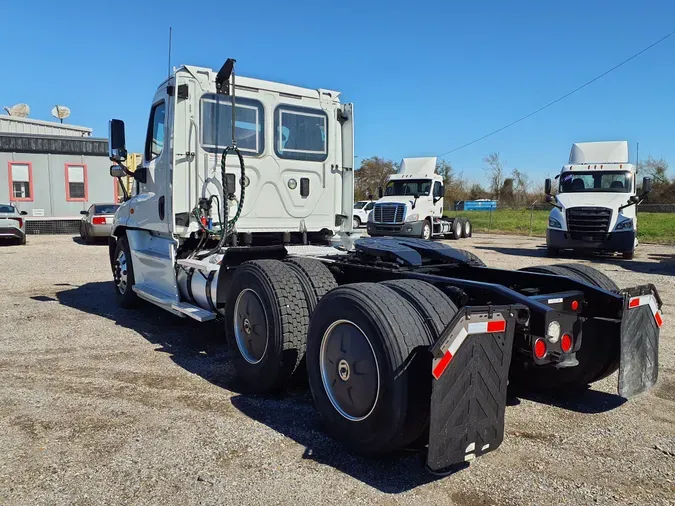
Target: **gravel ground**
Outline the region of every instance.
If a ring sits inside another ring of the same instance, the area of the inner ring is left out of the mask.
[[[65,236],[30,236],[27,246],[0,246],[0,504],[164,504],[433,504],[484,505],[529,504],[675,504],[675,329],[670,322],[675,296],[675,251],[672,246],[641,245],[634,261],[595,259],[591,262],[623,286],[654,282],[665,301],[658,386],[624,404],[615,394],[616,375],[597,384],[578,400],[550,399],[537,402],[527,399],[507,408],[505,441],[501,447],[448,478],[436,478],[423,471],[421,456],[412,452],[375,460],[353,457],[324,435],[307,391],[301,389],[278,398],[241,395],[223,344],[220,324],[200,324],[182,320],[148,305],[131,312],[115,307],[105,245],[85,246]],[[511,236],[477,235],[460,243],[494,267],[516,268],[548,263],[541,240]]]

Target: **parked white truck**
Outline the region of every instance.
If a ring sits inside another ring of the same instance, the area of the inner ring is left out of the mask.
[[[414,238],[369,238],[352,241],[353,179],[353,107],[339,102],[339,92],[298,87],[256,79],[234,78],[234,61],[228,60],[220,71],[183,65],[160,85],[152,101],[142,165],[132,173],[126,169],[124,122],[115,119],[110,124],[111,176],[131,175],[137,183],[136,195],[126,197],[115,216],[109,248],[115,298],[122,308],[131,308],[143,299],[173,314],[200,322],[219,318],[238,379],[251,392],[281,390],[302,375],[307,378],[316,407],[331,435],[358,454],[381,454],[428,441],[427,466],[437,473],[496,449],[503,440],[507,383],[570,390],[583,387],[619,369],[619,393],[627,398],[649,388],[656,382],[661,300],[652,284],[620,290],[604,274],[584,265],[539,266],[522,271],[489,269],[476,256],[440,243]],[[441,190],[411,198],[419,202],[405,212],[421,212],[423,200],[433,202]],[[439,180],[429,175],[426,185]]]
[[[545,186],[546,199],[553,207],[549,216],[546,239],[548,256],[557,256],[560,251],[568,249],[589,251],[620,252],[625,259],[632,259],[637,245],[637,206],[651,189],[651,180],[644,177],[640,194],[638,195],[636,167],[628,162],[628,143],[623,141],[573,143],[568,164],[564,165],[555,180],[559,180],[557,193],[552,196],[551,179],[546,179]]]
[[[397,173],[388,177],[385,190],[379,189],[379,198],[368,217],[367,228],[369,236],[400,236],[419,237],[427,240],[433,237],[449,237],[455,239],[472,236],[471,224],[468,218],[447,218],[443,216],[444,204],[444,189],[442,176],[435,173],[437,157],[420,157],[416,158],[404,158]]]

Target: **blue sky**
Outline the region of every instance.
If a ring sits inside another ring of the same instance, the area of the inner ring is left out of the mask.
[[[0,43],[3,68],[0,81],[0,105],[28,102],[33,118],[48,119],[55,103],[71,107],[70,123],[92,127],[96,136],[107,136],[107,122],[112,116],[126,120],[128,147],[137,151],[142,144],[150,102],[157,84],[166,76],[168,26],[173,26],[173,65],[191,64],[218,68],[228,56],[238,59],[238,74],[305,86],[341,90],[343,100],[355,103],[357,155],[363,158],[378,155],[397,161],[406,156],[433,156],[462,145],[537,108],[612,67],[675,28],[674,0],[537,2],[533,1],[434,2],[414,1],[271,2],[151,1],[147,0],[100,2],[34,0],[30,2],[4,2]],[[483,156],[497,150],[510,168],[525,170],[535,181],[555,172],[566,160],[573,141],[629,139],[633,158],[636,142],[640,142],[640,156],[665,157],[675,168],[675,36],[563,102],[493,137],[445,157],[469,179],[483,181]]]

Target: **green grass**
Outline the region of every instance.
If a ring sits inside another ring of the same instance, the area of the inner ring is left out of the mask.
[[[447,217],[460,216],[470,218],[474,231],[478,232],[507,233],[521,235],[531,235],[537,237],[545,237],[549,211],[512,210],[498,210],[491,213],[486,211],[472,211],[446,212]],[[638,214],[638,237],[641,242],[651,243],[675,244],[675,213],[642,213]]]

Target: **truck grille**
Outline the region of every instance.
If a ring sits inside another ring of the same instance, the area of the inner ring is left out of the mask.
[[[612,214],[612,209],[594,207],[576,207],[567,209],[567,222],[569,231],[574,235],[589,236],[603,235],[608,232]]]
[[[401,204],[375,204],[373,211],[374,215],[374,222],[379,223],[389,223],[393,224],[398,223],[403,223],[405,216],[405,205]]]

